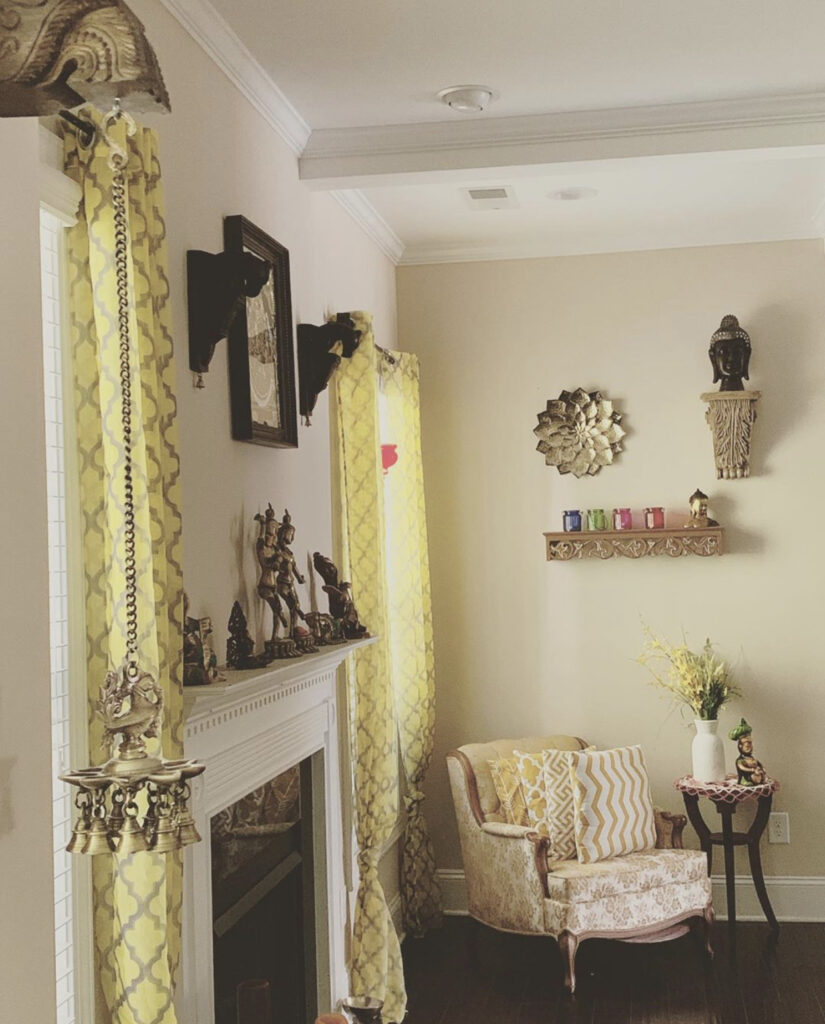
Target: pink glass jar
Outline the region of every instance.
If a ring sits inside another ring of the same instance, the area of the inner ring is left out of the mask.
[[[663,529],[665,524],[664,521],[664,507],[649,507],[644,509],[645,521],[646,528],[649,530],[656,529]]]
[[[617,531],[624,530],[628,530],[632,529],[632,514],[630,508],[613,508],[613,529]]]

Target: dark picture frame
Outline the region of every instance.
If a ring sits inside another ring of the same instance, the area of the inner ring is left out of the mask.
[[[258,296],[244,298],[232,323],[228,337],[232,437],[237,440],[277,447],[298,447],[298,442],[289,253],[285,247],[241,215],[224,217],[224,249],[228,253],[250,252],[267,262],[272,268],[270,277]]]

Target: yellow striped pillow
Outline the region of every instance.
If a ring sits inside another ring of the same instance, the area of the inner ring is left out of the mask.
[[[488,761],[495,790],[498,797],[507,822],[513,824],[527,826],[529,822],[525,801],[517,769],[517,764],[515,758]]]
[[[570,770],[575,816],[575,838],[579,863],[589,863],[654,848],[656,841],[654,814],[644,756],[639,745],[605,751],[573,752],[570,757]]]

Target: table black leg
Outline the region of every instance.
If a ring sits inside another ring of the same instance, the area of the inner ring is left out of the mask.
[[[762,870],[760,848],[760,840],[768,821],[772,804],[772,795],[760,798],[758,810],[751,827],[747,834],[749,860],[753,882],[761,906],[771,929],[774,933],[779,930],[779,925],[769,900]]]
[[[708,876],[711,876],[712,864],[712,848],[711,833],[704,821],[698,806],[698,796],[683,791],[683,800],[688,817],[696,832],[699,839],[701,848],[706,853],[708,868]]]
[[[726,803],[719,803],[717,807],[722,818],[722,827],[724,854],[727,902],[728,918],[728,926],[734,926],[736,921],[736,906],[733,833],[732,828],[732,816],[734,812],[734,806]]]

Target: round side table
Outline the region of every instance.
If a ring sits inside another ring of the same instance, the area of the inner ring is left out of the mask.
[[[730,777],[723,783],[702,783],[689,776],[684,776],[673,784],[682,794],[687,814],[699,838],[702,850],[707,854],[709,876],[712,868],[712,851],[714,845],[722,846],[724,851],[728,922],[733,925],[736,919],[736,906],[734,864],[734,846],[747,846],[752,879],[761,906],[771,929],[778,932],[779,925],[771,906],[765,885],[761,862],[759,843],[769,818],[773,794],[779,787],[779,782],[769,778],[759,786],[744,786],[737,783],[735,777]],[[749,829],[745,832],[733,830],[732,819],[738,804],[748,800],[758,800],[757,812]],[[721,817],[722,832],[712,832],[704,821],[699,806],[699,797],[706,797],[713,803]]]

